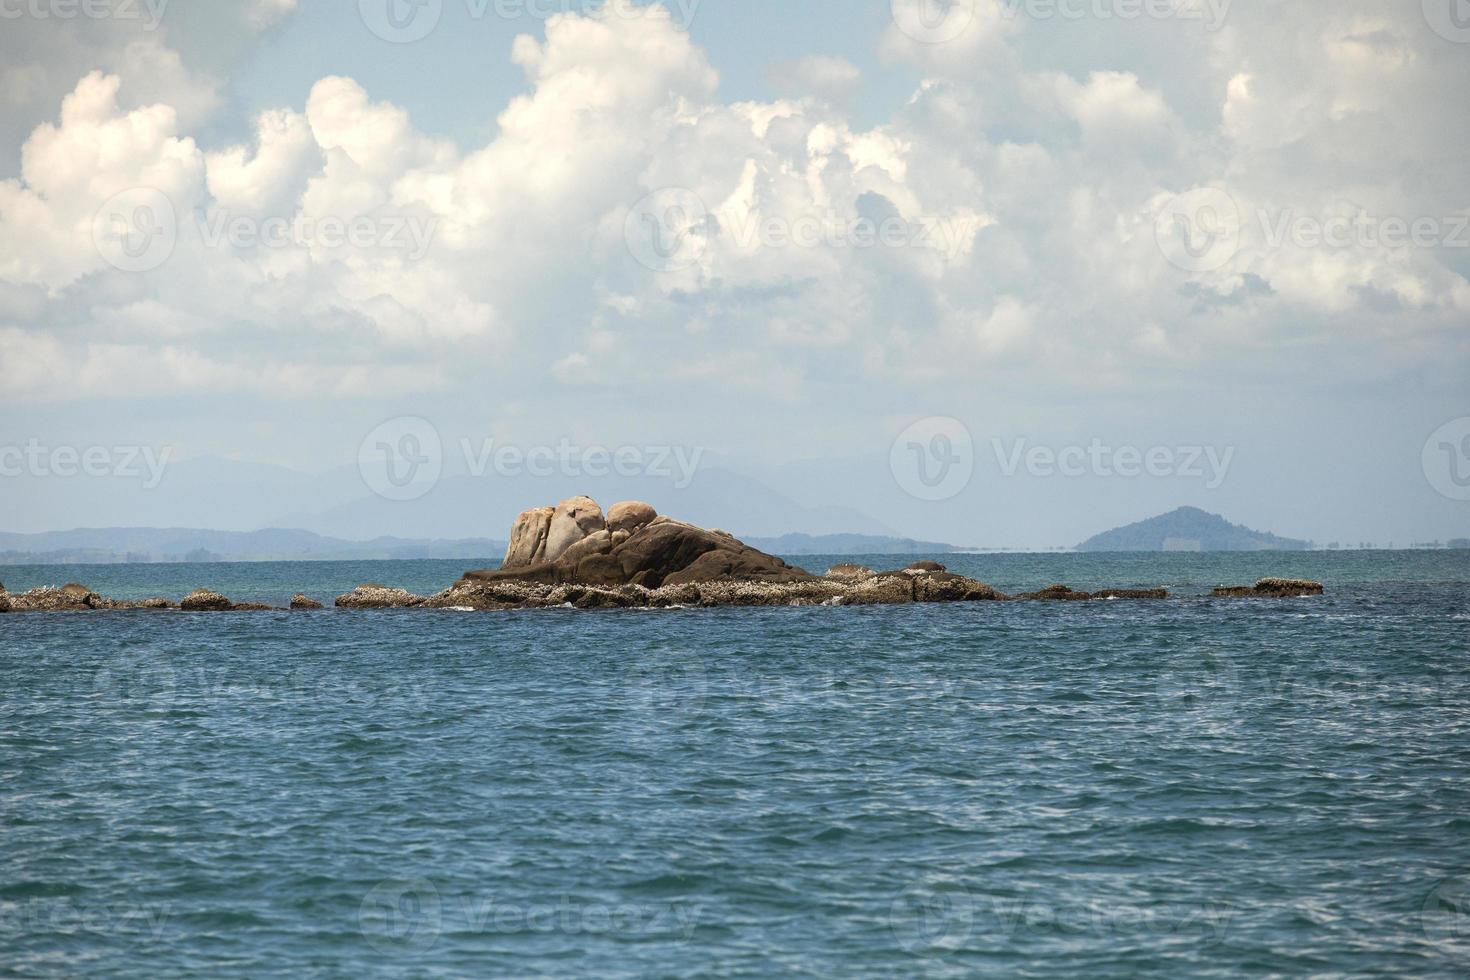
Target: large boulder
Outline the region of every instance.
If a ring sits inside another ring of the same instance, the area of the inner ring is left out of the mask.
[[[646,503],[638,501],[625,501],[613,505],[607,513],[607,528],[613,532],[625,531],[630,534],[651,523],[659,516],[655,508]]]
[[[526,567],[543,561],[547,536],[555,509],[549,506],[525,511],[520,514],[513,525],[510,541],[502,568]]]
[[[546,540],[543,560],[553,563],[572,546],[590,535],[606,529],[606,521],[599,505],[589,497],[579,496],[562,501],[555,509],[551,518]]]

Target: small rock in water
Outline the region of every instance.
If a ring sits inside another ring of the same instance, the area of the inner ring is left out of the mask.
[[[180,601],[180,608],[185,611],[231,611],[235,606],[230,600],[221,594],[200,588],[192,592]]]
[[[1227,586],[1214,588],[1211,596],[1229,598],[1292,598],[1324,595],[1325,590],[1322,583],[1309,580],[1278,578],[1265,578],[1258,581],[1253,587],[1243,586]]]
[[[304,593],[297,593],[291,598],[290,607],[293,610],[320,610],[324,608],[323,604],[306,596]]]
[[[365,584],[359,586],[350,593],[337,597],[335,604],[338,608],[359,609],[372,609],[405,608],[422,605],[426,599],[401,589],[397,589],[375,584]]]

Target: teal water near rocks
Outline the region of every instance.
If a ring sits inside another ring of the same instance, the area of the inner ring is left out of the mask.
[[[199,614],[128,612],[0,616],[0,974],[21,976],[356,975],[675,976],[1156,976],[1274,974],[1462,976],[1470,969],[1470,554],[1426,553],[943,556],[951,568],[1013,593],[1045,586],[1170,586],[1178,601],[809,609]],[[326,601],[366,580],[432,593],[476,562],[0,567],[10,591],[75,580],[122,599],[212,587],[239,601],[284,602],[296,590]],[[1204,592],[1274,574],[1322,579],[1330,592],[1317,600],[1212,600]]]

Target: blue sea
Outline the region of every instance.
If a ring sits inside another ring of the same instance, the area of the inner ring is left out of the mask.
[[[1012,592],[1048,586],[1168,586],[1182,597],[1169,602],[464,614],[414,611],[237,614],[125,613],[0,616],[0,974],[8,976],[186,976],[846,977],[883,976],[1157,977],[1267,975],[1456,977],[1470,973],[1470,553],[943,556],[949,567]],[[112,597],[179,596],[202,585],[242,600],[283,603],[298,590],[325,601],[365,580],[433,592],[479,562],[416,562],[0,567],[10,591],[76,580]],[[1310,576],[1329,586],[1321,599],[1210,600],[1211,585],[1250,583],[1265,575]],[[816,570],[837,559],[792,558]]]

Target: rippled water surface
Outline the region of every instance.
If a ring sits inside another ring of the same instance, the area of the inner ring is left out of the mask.
[[[1470,555],[1402,554],[954,556],[946,563],[1001,587],[1168,585],[1184,597],[1167,603],[1006,604],[852,609],[198,614],[139,613],[0,616],[0,975],[207,975],[1016,976],[1101,977],[1267,974],[1465,976],[1470,964]],[[466,563],[394,563],[0,568],[11,591],[76,579],[112,596],[179,595],[197,585],[276,603],[303,589],[325,599],[369,579],[429,592],[450,582]],[[1312,600],[1212,601],[1201,593],[1275,572],[1324,579],[1330,594]]]

